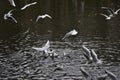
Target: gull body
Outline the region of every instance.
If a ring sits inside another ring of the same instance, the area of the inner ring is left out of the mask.
[[[36,20],[37,23],[39,19],[42,18],[43,19],[47,17],[51,19],[53,18],[49,15],[47,14],[43,14],[45,15],[39,15]]]
[[[43,52],[48,53],[48,50],[50,46],[50,41],[48,40],[45,45],[46,46],[40,47],[42,48],[33,47],[31,48],[36,50],[39,51],[45,51]]]
[[[74,29],[70,31],[71,32],[66,33],[64,37],[61,39],[63,40],[68,37],[72,35],[77,35],[79,33]]]
[[[16,7],[14,0],[9,0],[10,4],[15,7]]]
[[[91,55],[91,51],[85,46],[83,44],[82,49],[84,51],[84,55],[87,59],[88,61],[92,61],[93,59]]]
[[[15,10],[10,10],[8,13],[4,14],[4,18],[6,21],[9,17],[10,18],[16,23],[17,23],[17,20],[11,15],[13,15],[12,12],[13,11]]]
[[[113,80],[118,80],[116,76],[116,75],[111,72],[107,70],[105,70],[105,73]]]
[[[100,15],[104,16],[107,20],[110,20],[111,18],[110,14],[109,16],[101,13]]]
[[[91,50],[91,55],[93,59],[93,61],[97,64],[102,64],[102,62],[99,58],[98,60],[98,57],[94,50],[92,48]]]
[[[20,9],[23,10],[30,6],[37,4],[37,2],[32,2],[34,3],[27,4],[23,7]]]

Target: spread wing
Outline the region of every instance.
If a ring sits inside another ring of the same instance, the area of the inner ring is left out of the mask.
[[[102,14],[99,14],[107,18],[108,16],[104,14],[100,13]]]
[[[52,17],[50,15],[46,14],[45,13],[45,17],[51,18],[52,20]]]
[[[16,19],[12,16],[10,16],[15,23],[18,23]]]
[[[108,10],[108,12],[114,14],[114,13],[113,9],[112,9],[108,7],[102,7],[100,8]]]
[[[44,51],[48,49],[49,49],[50,45],[50,41],[48,40],[44,47],[40,48],[34,47],[31,48],[34,49],[38,51]]]
[[[16,7],[14,0],[9,0],[10,4],[15,7]]]
[[[32,2],[34,3],[27,4],[20,9],[23,10],[30,6],[34,5],[38,2]]]
[[[37,23],[39,19],[44,17],[39,15],[36,20]]]
[[[117,13],[120,11],[120,9],[119,9],[114,12]]]

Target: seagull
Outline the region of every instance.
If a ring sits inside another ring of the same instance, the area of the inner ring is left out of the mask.
[[[14,0],[9,0],[10,4],[15,7],[16,7]]]
[[[91,62],[93,59],[91,55],[91,51],[85,46],[83,44],[82,49],[84,51],[84,55],[87,59],[87,60]]]
[[[80,70],[84,76],[84,77],[88,78],[90,75],[82,66],[80,69]]]
[[[40,48],[34,47],[31,48],[34,49],[38,51],[45,51],[43,52],[48,53],[48,51],[50,47],[50,41],[48,39],[45,45],[46,46],[44,46]]]
[[[37,23],[39,19],[42,18],[43,19],[47,17],[51,19],[53,18],[49,15],[47,14],[43,14],[45,15],[39,15],[36,20]]]
[[[117,15],[120,10],[120,9],[118,9],[115,11],[112,9],[108,7],[102,7],[102,9],[107,9],[111,15],[111,12],[114,16],[114,14]]]
[[[14,20],[15,23],[17,23],[17,20],[11,15],[13,15],[12,12],[13,11],[16,9],[12,9],[14,10],[10,10],[8,13],[4,14],[4,19],[7,20],[8,18],[12,18],[10,19]]]
[[[32,2],[34,3],[27,4],[23,7],[20,9],[23,10],[30,6],[37,4],[37,2]]]
[[[106,16],[106,20],[110,20],[111,18],[110,14],[109,16],[101,13],[100,15],[104,16],[105,18]]]
[[[92,48],[91,50],[91,55],[93,59],[93,61],[97,64],[102,64],[102,62],[99,58],[98,60],[98,57],[94,50]]]
[[[111,72],[107,70],[105,70],[105,73],[113,80],[118,80],[116,76],[116,75]]]
[[[70,31],[71,32],[66,33],[64,37],[61,39],[63,40],[68,37],[72,35],[77,35],[79,33],[74,29]]]

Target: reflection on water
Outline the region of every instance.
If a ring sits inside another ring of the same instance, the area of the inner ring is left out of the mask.
[[[1,0],[0,3],[0,33],[1,31],[0,38],[1,38],[0,43],[0,57],[4,56],[6,60],[8,58],[10,54],[14,56],[14,53],[18,52],[19,50],[23,50],[27,51],[31,50],[31,47],[36,45],[37,46],[41,46],[46,40],[50,40],[52,43],[52,48],[59,49],[69,48],[70,47],[66,46],[61,40],[65,33],[75,28],[79,33],[78,35],[73,37],[69,38],[69,42],[75,46],[79,49],[81,48],[81,44],[85,44],[88,48],[92,48],[95,49],[98,55],[104,62],[105,63],[109,65],[119,65],[120,59],[120,33],[119,35],[120,29],[120,22],[119,24],[120,19],[120,15],[117,15],[110,20],[107,20],[102,16],[98,14],[103,13],[107,13],[100,8],[104,6],[110,7],[116,10],[116,9],[120,8],[120,2],[117,1],[119,0],[102,0],[98,2],[97,0],[48,0],[47,2],[44,0],[15,0],[17,6],[15,12],[13,13],[14,17],[18,20],[18,24],[16,24],[10,20],[3,20],[3,15],[11,9],[15,9],[11,6],[10,6],[7,0]],[[52,20],[47,18],[39,21],[38,23],[34,23],[38,15],[42,15],[44,14],[46,13],[52,16],[53,18]],[[21,6],[22,7],[28,3],[34,2],[35,1],[39,2],[35,5],[25,9],[26,10],[20,11]],[[25,34],[23,33],[30,28],[29,32]],[[74,48],[70,48],[71,50],[72,49]]]

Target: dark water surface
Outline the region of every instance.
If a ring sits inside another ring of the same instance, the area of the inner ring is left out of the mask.
[[[105,74],[104,69],[100,69],[96,66],[92,65],[85,66],[86,59],[83,58],[83,52],[81,49],[81,45],[83,44],[87,46],[87,47],[91,49],[95,49],[95,50],[99,57],[103,62],[103,66],[106,70],[107,69],[116,74],[118,80],[120,79],[120,33],[120,13],[114,17],[110,20],[106,20],[103,16],[100,15],[100,13],[104,13],[107,14],[107,11],[101,9],[102,6],[110,7],[116,10],[120,7],[120,1],[116,0],[98,0],[100,1],[94,0],[39,0],[15,0],[17,6],[15,8],[11,6],[7,0],[1,0],[0,3],[0,33],[1,31],[0,38],[0,80],[47,80],[51,79],[62,80],[60,79],[66,80],[70,80],[70,79],[74,80],[78,79],[79,80],[85,80],[82,76],[81,72],[79,70],[80,66],[84,66],[86,70],[91,73],[92,77],[96,80],[97,76],[101,76],[99,75]],[[54,62],[51,58],[48,58],[44,60],[41,57],[40,52],[38,52],[34,50],[32,50],[32,46],[36,46],[41,47],[48,40],[50,40],[51,46],[51,48],[55,49],[58,54],[62,55],[64,51],[70,54],[71,58],[71,59],[66,58],[62,59],[58,59],[56,58]],[[75,48],[67,44],[65,44],[65,42],[61,40],[64,35],[69,31],[73,29],[75,29],[78,31],[78,35],[71,37],[67,39],[68,40],[66,41],[76,47]],[[3,18],[4,14],[11,10],[12,9],[16,9],[13,13],[14,16],[18,22],[16,25],[12,20],[4,20]],[[38,15],[41,15],[46,13],[53,17],[53,19],[45,18],[47,19],[40,19],[38,23],[34,23]],[[61,63],[64,67],[64,70],[60,71],[52,72],[55,67],[53,64]],[[22,11],[19,11],[21,7],[28,3],[34,2],[35,1],[39,2],[37,4],[29,7]],[[108,77],[107,80],[111,80]],[[29,30],[27,33],[25,31]]]

